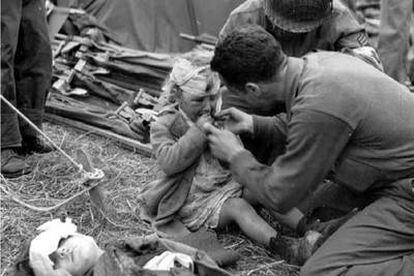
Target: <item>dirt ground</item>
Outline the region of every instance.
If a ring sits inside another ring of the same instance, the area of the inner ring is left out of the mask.
[[[140,219],[140,207],[137,198],[142,188],[152,180],[156,179],[159,173],[155,160],[121,148],[110,140],[88,133],[81,133],[71,128],[45,123],[44,128],[46,133],[66,152],[73,156],[76,149],[84,149],[91,157],[95,167],[102,169],[106,176],[102,183],[106,191],[106,204],[108,208],[105,216],[96,210],[91,204],[87,193],[82,194],[74,199],[51,211],[37,210],[37,207],[52,207],[58,205],[68,198],[80,192],[85,188],[81,184],[80,175],[71,163],[57,151],[48,154],[31,156],[29,160],[33,166],[33,170],[31,174],[15,179],[5,179],[1,177],[1,275],[8,275],[8,270],[18,255],[24,243],[35,235],[37,226],[50,219],[65,216],[71,217],[78,227],[79,232],[93,236],[101,248],[132,236],[139,236],[151,233],[151,228]],[[236,229],[228,231],[219,233],[219,239],[226,248],[235,250],[243,256],[234,267],[225,268],[236,275],[297,275],[298,267],[290,266],[274,257],[265,249],[246,238]],[[277,227],[276,222],[272,222]]]

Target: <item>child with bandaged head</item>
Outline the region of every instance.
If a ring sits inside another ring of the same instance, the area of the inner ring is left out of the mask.
[[[206,136],[202,127],[205,122],[213,122],[212,114],[220,107],[221,97],[219,93],[220,81],[216,73],[212,72],[209,67],[210,54],[199,52],[176,60],[169,78],[165,87],[163,97],[168,99],[169,103],[159,114],[158,119],[151,127],[151,141],[158,164],[165,174],[163,181],[170,189],[157,194],[156,197],[162,198],[157,204],[154,216],[165,217],[164,209],[185,225],[189,230],[194,231],[201,227],[216,228],[235,222],[247,236],[260,243],[268,245],[271,238],[276,236],[277,232],[257,214],[255,210],[242,196],[242,187],[234,181],[229,171],[222,167],[218,160],[213,157],[208,147]]]

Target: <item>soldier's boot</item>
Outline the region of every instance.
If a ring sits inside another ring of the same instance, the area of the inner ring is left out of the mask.
[[[1,173],[4,177],[9,178],[13,178],[21,176],[27,174],[31,172],[31,168],[30,167],[26,162],[24,157],[18,154],[14,148],[7,148],[5,149],[1,149]]]
[[[279,235],[271,239],[269,244],[270,250],[278,255],[288,263],[295,265],[302,266],[312,255],[321,245],[323,241],[323,236],[319,232],[313,231],[308,231],[303,237],[299,238],[295,238]]]
[[[24,136],[23,138],[21,150],[21,154],[43,153],[47,153],[52,151],[55,149],[51,145],[43,141],[40,137],[34,136]]]

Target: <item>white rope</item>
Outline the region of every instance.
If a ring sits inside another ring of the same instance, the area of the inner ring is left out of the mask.
[[[77,162],[70,156],[57,145],[39,128],[29,119],[14,106],[1,94],[0,95],[1,99],[25,121],[32,127],[40,134],[55,148],[61,153],[73,164],[83,173],[87,173],[83,168],[82,164],[80,164]]]
[[[0,186],[0,190],[4,192],[6,196],[7,197],[11,199],[17,203],[29,209],[40,212],[49,212],[59,208],[60,207],[73,200],[83,194],[90,191],[98,185],[96,185],[85,188],[71,197],[64,199],[57,203],[56,205],[48,207],[40,207],[29,204],[25,202],[16,195],[14,193],[10,192],[5,188],[1,184]],[[0,175],[2,180],[6,183],[7,183],[7,181],[3,175]],[[83,182],[87,181],[89,179],[85,179]]]

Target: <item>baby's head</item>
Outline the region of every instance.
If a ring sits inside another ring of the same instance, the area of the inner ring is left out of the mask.
[[[92,237],[76,233],[61,241],[57,250],[51,254],[50,254],[49,258],[53,261],[54,265],[54,269],[62,269],[70,273],[70,275],[77,276],[81,276],[85,274],[90,268],[92,268],[99,258],[103,253],[103,252],[97,245]]]
[[[209,64],[212,54],[203,52],[196,52],[176,59],[168,80],[163,90],[166,96],[173,102],[177,103],[179,107],[187,116],[191,120],[195,122],[201,116],[205,114],[211,114],[216,111],[216,106],[220,104],[221,99],[219,93],[220,81],[218,75],[210,70]]]
[[[35,276],[54,275],[63,275],[82,276],[95,265],[99,258],[104,252],[98,246],[92,237],[81,234],[77,232],[77,226],[73,224],[70,218],[65,218],[65,220],[55,219],[45,222],[36,229],[41,232],[30,242],[29,255],[30,265]]]

